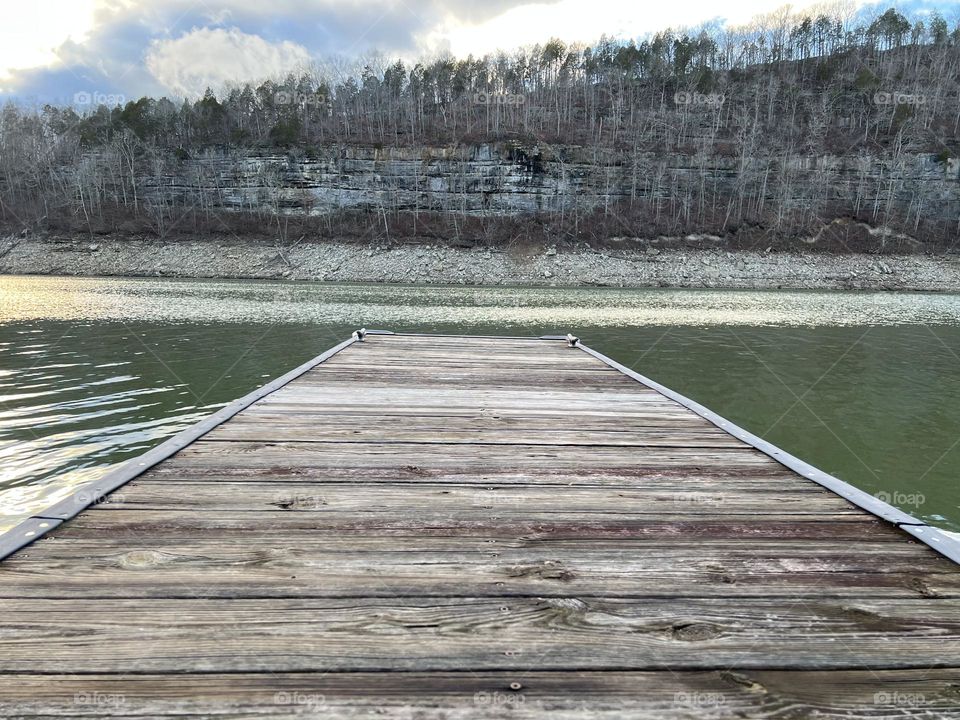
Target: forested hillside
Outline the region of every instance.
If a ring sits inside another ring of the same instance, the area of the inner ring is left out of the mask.
[[[286,79],[221,91],[191,101],[145,98],[107,107],[93,90],[75,106],[30,109],[8,104],[0,117],[0,223],[6,232],[126,233],[171,238],[186,234],[233,233],[317,239],[327,237],[408,240],[436,238],[504,244],[522,238],[555,242],[712,233],[733,245],[791,246],[806,241],[830,249],[897,249],[952,246],[960,231],[960,29],[935,16],[913,21],[891,10],[861,25],[839,17],[794,17],[784,12],[747,27],[688,33],[664,32],[638,43],[606,40],[585,48],[554,41],[513,53],[477,58],[442,57],[410,66],[375,58],[355,68],[327,64]]]

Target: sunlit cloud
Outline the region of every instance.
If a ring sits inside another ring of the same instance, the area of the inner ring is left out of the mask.
[[[218,88],[230,83],[237,83],[254,78],[278,76],[305,68],[310,63],[310,54],[303,46],[287,41],[271,43],[256,35],[246,34],[235,28],[227,30],[200,28],[192,31],[175,40],[158,40],[153,43],[146,55],[146,66],[151,73],[164,87],[179,95],[191,96],[202,94],[207,87]]]
[[[31,0],[9,5],[3,9],[0,21],[0,82],[9,79],[13,71],[30,68],[56,65],[59,60],[57,49],[67,42],[83,42],[94,28],[97,0]]]

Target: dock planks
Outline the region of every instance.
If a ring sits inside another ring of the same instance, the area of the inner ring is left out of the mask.
[[[906,533],[801,475],[667,396],[561,340],[368,335],[260,398],[43,537],[0,563],[0,716],[369,717],[823,717],[960,716],[960,574],[956,565]]]

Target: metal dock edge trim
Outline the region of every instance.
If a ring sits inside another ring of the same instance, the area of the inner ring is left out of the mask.
[[[82,485],[69,496],[44,510],[38,512],[0,535],[0,561],[43,536],[47,532],[91,506],[103,501],[108,494],[123,486],[233,417],[251,405],[288,384],[341,351],[359,341],[357,337],[351,337],[265,385],[230,403],[211,415],[178,433],[146,453],[130,460],[97,480]]]
[[[62,524],[64,520],[56,519],[49,519],[34,517],[30,517],[0,536],[0,561],[33,542],[44,534]]]
[[[775,460],[786,467],[831,491],[864,510],[893,524],[956,563],[960,564],[960,541],[891,505],[813,466],[797,457],[751,433],[693,400],[659,383],[636,372],[582,343],[576,343],[576,347],[640,383],[675,401],[716,426]]]

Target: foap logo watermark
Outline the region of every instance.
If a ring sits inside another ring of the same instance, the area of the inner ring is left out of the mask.
[[[326,706],[326,700],[325,695],[317,693],[307,693],[295,691],[277,691],[272,698],[275,705],[292,706],[298,706],[316,710]]]
[[[474,104],[489,105],[504,105],[513,106],[525,104],[525,96],[521,94],[504,93],[478,92],[473,94],[473,100]]]
[[[87,91],[81,91],[74,94],[74,105],[83,106],[98,106],[102,105],[109,106],[114,106],[126,104],[126,96],[122,94],[106,93],[95,91],[91,92]]]
[[[891,492],[883,491],[875,493],[874,497],[881,501],[892,505],[901,507],[906,506],[916,508],[924,505],[926,501],[925,495],[917,492],[906,493],[895,490]]]
[[[905,707],[917,707],[926,704],[927,701],[925,695],[921,693],[909,693],[897,691],[881,691],[874,694],[873,700],[875,705]]]
[[[689,106],[720,107],[725,103],[725,95],[717,93],[701,93],[690,91],[679,91],[674,94],[674,103],[679,106]]]
[[[674,703],[680,707],[694,709],[699,709],[716,708],[727,704],[727,698],[723,693],[715,692],[698,692],[694,691],[688,692],[680,691],[674,694]]]
[[[317,510],[321,509],[327,505],[325,498],[319,495],[293,494],[280,492],[274,496],[272,504],[283,509],[312,510]]]
[[[287,91],[278,91],[274,96],[274,101],[277,105],[316,106],[325,105],[329,102],[326,95],[318,93],[306,93]]]
[[[478,706],[491,706],[495,707],[516,706],[525,704],[525,697],[520,691],[522,687],[521,683],[515,682],[510,684],[510,692],[492,691],[494,692],[482,691],[476,692],[473,697],[474,704]]]
[[[720,496],[712,495],[705,493],[693,492],[691,493],[674,493],[672,497],[675,504],[694,506],[717,506],[723,504],[724,498]]]
[[[874,104],[879,106],[902,105],[921,105],[926,103],[927,99],[925,95],[899,92],[895,91],[891,92],[885,91],[879,91],[874,94],[873,98]]]
[[[126,699],[123,694],[113,693],[105,693],[97,691],[83,691],[75,693],[73,701],[75,705],[88,707],[111,708],[117,708],[122,706],[126,703]]]
[[[85,506],[96,505],[104,502],[108,502],[112,505],[124,504],[124,495],[118,492],[108,493],[104,493],[97,489],[89,489],[87,490],[82,490],[76,493],[75,498],[76,503],[81,506]]]
[[[529,501],[529,497],[520,493],[505,490],[493,490],[484,494],[477,502],[475,506],[488,510],[495,510],[498,508],[514,508],[526,506]]]
[[[521,295],[501,297],[502,296],[492,297],[489,291],[478,291],[471,294],[468,298],[474,307],[520,308],[527,308],[527,301]],[[492,251],[488,247],[485,252],[487,258],[491,257]]]

